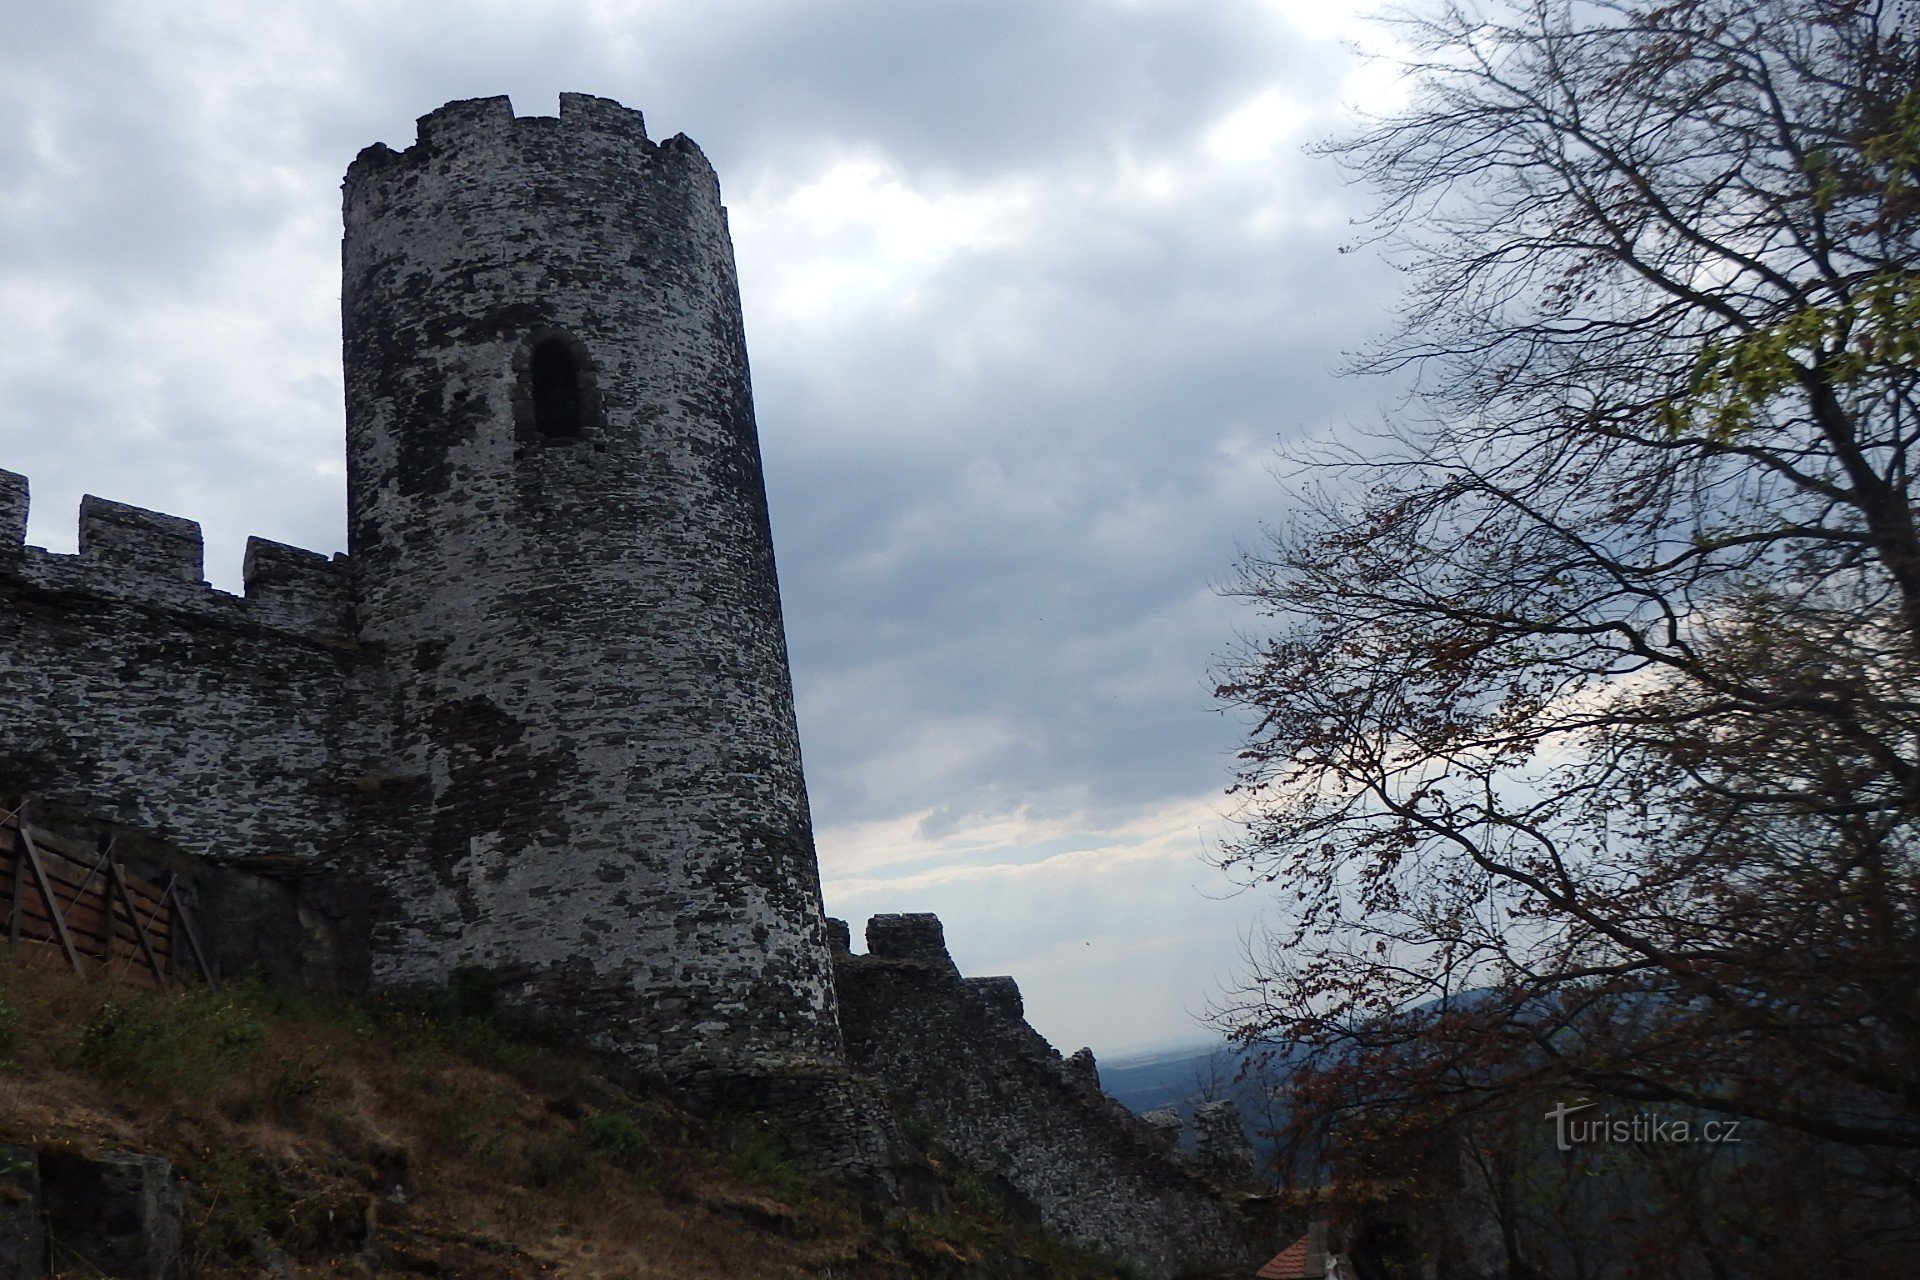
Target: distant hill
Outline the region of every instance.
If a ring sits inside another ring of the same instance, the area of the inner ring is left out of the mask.
[[[1273,1085],[1284,1080],[1285,1063],[1254,1078],[1240,1079],[1244,1051],[1219,1040],[1125,1056],[1098,1065],[1104,1091],[1138,1114],[1168,1108],[1190,1120],[1196,1103],[1229,1097],[1239,1105],[1244,1125],[1263,1168],[1272,1155],[1274,1143],[1268,1132],[1285,1123],[1285,1112],[1272,1096]]]
[[[1223,1042],[1202,1042],[1099,1062],[1100,1079],[1105,1091],[1138,1114],[1170,1106],[1188,1115],[1192,1101],[1200,1100],[1201,1082],[1224,1067],[1226,1076],[1234,1074],[1234,1050]]]

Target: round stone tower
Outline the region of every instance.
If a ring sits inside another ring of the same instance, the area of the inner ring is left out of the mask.
[[[714,173],[687,138],[651,143],[638,113],[603,99],[564,94],[559,118],[515,118],[506,97],[452,103],[422,118],[412,148],[363,150],[345,177],[344,297],[350,533],[361,635],[391,727],[391,769],[363,784],[389,835],[369,840],[382,893],[374,969],[384,982],[441,981],[465,965],[487,970],[517,1002],[560,1012],[636,1061],[676,1073],[835,1062],[841,1059],[822,909],[799,755],[731,245]]]

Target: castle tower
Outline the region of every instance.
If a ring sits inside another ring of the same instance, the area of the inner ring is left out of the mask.
[[[567,94],[558,118],[515,118],[506,97],[452,103],[422,118],[409,149],[366,148],[346,174],[343,282],[351,549],[361,638],[386,671],[392,768],[369,782],[392,833],[373,870],[393,896],[375,940],[375,976],[384,982],[439,981],[461,965],[487,967],[520,1002],[565,1013],[635,1060],[675,1072],[838,1061],[840,1050],[729,235],[714,173],[684,136],[651,143],[638,114],[607,100]]]

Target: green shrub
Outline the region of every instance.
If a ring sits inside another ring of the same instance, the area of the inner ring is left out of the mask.
[[[266,1027],[258,1015],[235,995],[198,988],[176,997],[139,993],[110,996],[82,1027],[71,1051],[72,1065],[116,1078],[166,1085],[192,1092],[202,1091],[251,1063],[265,1045]]]
[[[997,1220],[1005,1216],[1005,1205],[1002,1197],[983,1176],[969,1169],[961,1168],[952,1177],[949,1190],[955,1209],[984,1219]]]
[[[20,1047],[23,1040],[19,1016],[9,999],[5,991],[0,991],[0,1055],[8,1054]]]
[[[233,1152],[218,1152],[187,1171],[195,1213],[190,1218],[189,1256],[203,1264],[219,1260],[252,1259],[275,1234],[285,1218],[286,1199],[275,1187],[273,1178]]]
[[[298,1054],[278,1063],[267,1080],[267,1097],[270,1106],[282,1111],[295,1109],[335,1089],[337,1081],[324,1064],[305,1054]]]
[[[382,1030],[419,1049],[447,1050],[480,1064],[518,1075],[529,1082],[556,1083],[553,1049],[567,1044],[566,1032],[555,1022],[506,1003],[499,978],[491,969],[464,966],[454,971],[446,987],[422,986],[386,990],[369,1000],[361,1014],[373,1029]]]
[[[590,1114],[581,1121],[581,1127],[591,1148],[613,1162],[629,1169],[636,1169],[642,1164],[650,1144],[646,1135],[629,1111]]]
[[[449,975],[448,996],[454,1014],[464,1018],[490,1019],[499,1015],[504,1007],[501,979],[494,970],[481,966],[459,966]]]
[[[779,1194],[794,1195],[806,1189],[808,1180],[789,1159],[785,1150],[764,1122],[749,1119],[722,1123],[715,1127],[726,1167],[736,1176]]]

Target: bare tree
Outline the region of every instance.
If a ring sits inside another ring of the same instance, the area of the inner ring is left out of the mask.
[[[1855,1153],[1861,1172],[1912,1190],[1920,1117],[1920,548],[1910,467],[1920,375],[1920,53],[1904,8],[1849,0],[1697,0],[1663,5],[1526,0],[1494,10],[1453,5],[1397,24],[1413,55],[1411,105],[1331,149],[1381,194],[1372,231],[1400,257],[1412,286],[1405,322],[1359,364],[1412,372],[1418,391],[1393,431],[1360,451],[1316,457],[1331,483],[1243,569],[1236,589],[1273,619],[1272,638],[1231,659],[1219,692],[1255,716],[1238,783],[1245,828],[1222,861],[1235,875],[1285,891],[1298,909],[1225,1017],[1243,1039],[1306,1043],[1318,1056],[1296,1079],[1295,1125],[1404,1136],[1412,1119],[1492,1113],[1557,1089],[1762,1122]]]

